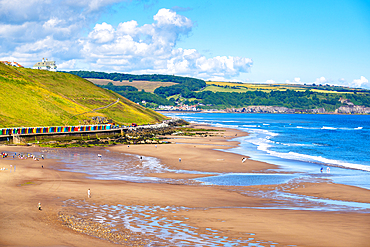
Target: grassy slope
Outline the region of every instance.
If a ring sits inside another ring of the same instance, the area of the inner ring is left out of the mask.
[[[76,125],[94,116],[99,116],[111,119],[120,124],[128,124],[134,122],[140,124],[157,122],[163,120],[164,116],[153,111],[142,107],[115,93],[99,88],[92,83],[84,79],[67,73],[53,72],[7,66],[0,63],[0,127],[25,126],[47,126],[70,125]],[[76,116],[78,114],[89,112],[93,109],[105,106],[116,101],[120,97],[120,102],[106,109]]]

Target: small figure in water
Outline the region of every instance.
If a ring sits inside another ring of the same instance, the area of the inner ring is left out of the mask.
[[[330,167],[327,167],[326,172],[329,173],[330,173]]]
[[[98,156],[98,158],[102,159],[102,155],[100,154],[96,155]]]
[[[323,171],[323,167],[321,167],[320,171],[322,174]]]
[[[41,156],[44,161],[44,156],[42,154]]]

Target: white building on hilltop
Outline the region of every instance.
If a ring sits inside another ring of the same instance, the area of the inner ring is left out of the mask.
[[[38,69],[52,71],[56,72],[57,66],[56,67],[56,62],[54,61],[48,61],[48,59],[44,59],[43,57],[42,62],[38,62],[31,68],[36,69]]]

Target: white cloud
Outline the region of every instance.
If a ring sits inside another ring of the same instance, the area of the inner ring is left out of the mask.
[[[368,80],[369,79],[367,79],[363,76],[361,76],[360,79],[357,79],[353,80],[350,84],[349,82],[349,86],[356,88],[370,88],[370,84]]]
[[[159,27],[170,27],[170,28],[174,26],[182,28],[191,28],[193,24],[192,24],[191,20],[185,17],[186,16],[179,15],[175,12],[171,10],[162,8],[158,12],[153,18],[157,23],[156,25]]]
[[[285,83],[292,84],[304,84],[304,82],[302,82],[300,77],[296,77],[292,80],[294,81],[286,80]]]
[[[343,78],[341,78],[337,80],[341,83],[345,83],[347,81]]]
[[[264,83],[270,84],[274,84],[275,82],[276,81],[269,79],[271,80],[266,80],[266,82]]]
[[[302,83],[301,80],[301,78],[297,77],[295,79],[294,77],[294,82],[297,83]]]
[[[57,69],[60,70],[66,70],[64,69],[72,70],[74,69],[76,64],[76,60],[74,59],[67,61],[59,64],[58,66],[57,64]]]
[[[122,1],[116,0],[87,0],[75,1],[69,0],[63,1],[41,0],[16,0],[12,1],[0,0],[0,59],[11,58],[15,61],[20,61],[26,66],[30,67],[43,57],[56,60],[59,69],[71,70],[86,69],[110,72],[114,71],[129,73],[154,73],[173,74],[196,77],[206,79],[214,78],[231,79],[242,73],[248,73],[253,63],[251,59],[242,57],[223,56],[207,57],[201,54],[195,49],[184,49],[177,46],[179,40],[188,36],[192,31],[194,23],[188,18],[169,9],[160,9],[153,17],[153,23],[146,24],[141,26],[135,20],[119,23],[116,27],[107,22],[97,23],[85,34],[86,28],[97,20],[100,14],[113,4]]]
[[[91,31],[86,39],[81,39],[83,47],[82,53],[85,58],[90,61],[92,68],[98,68],[105,71],[119,71],[135,73],[160,73],[192,76],[207,79],[217,76],[219,78],[231,78],[237,76],[243,72],[248,72],[253,62],[249,58],[225,56],[219,56],[207,58],[194,49],[189,49],[175,48],[177,42],[181,37],[189,34],[192,30],[193,24],[191,20],[168,9],[160,9],[157,14],[153,17],[154,23],[138,26],[137,21],[130,21],[119,24],[116,29],[106,23],[96,24],[93,31]]]
[[[317,78],[315,82],[315,84],[324,84],[328,82],[328,80],[324,77],[319,77],[321,78]]]
[[[114,33],[115,31],[112,26],[104,22],[101,24],[96,24],[93,31],[91,32],[90,33],[88,37],[92,40],[93,40],[97,43],[106,43],[113,40],[114,38]]]

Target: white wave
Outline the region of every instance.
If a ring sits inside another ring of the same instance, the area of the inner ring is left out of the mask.
[[[225,124],[216,123],[211,125],[217,127],[229,128],[233,128],[237,127],[234,125],[229,125]]]
[[[262,140],[265,142],[272,142],[270,139],[279,135],[278,133],[272,132],[268,130],[262,129],[246,129],[246,131],[254,135],[251,135],[247,138],[252,138],[248,141],[250,142],[257,139],[259,144],[261,139]],[[253,136],[255,136],[257,137],[252,139]],[[257,143],[256,144],[257,146]]]
[[[323,129],[330,130],[337,130],[337,128],[333,127],[328,127],[324,126],[320,129],[322,129],[325,130]]]
[[[296,128],[301,129],[315,130],[322,129],[322,128],[309,127],[297,126],[296,127]]]
[[[362,127],[353,128],[343,127],[330,127],[324,126],[320,129],[325,130],[360,130],[364,128]]]
[[[151,171],[149,172],[158,173],[162,173],[168,170],[165,166],[161,164],[159,159],[154,157],[145,156],[141,156],[141,167],[143,169]],[[140,158],[140,156],[138,155],[134,155],[139,158]]]
[[[310,147],[315,145],[313,144],[308,144],[294,143],[277,143],[285,146],[291,146],[306,147]]]
[[[212,123],[207,122],[197,121],[190,121],[190,123],[202,124],[206,125],[210,125]]]
[[[257,134],[254,136],[246,139],[246,141],[255,145],[259,151],[265,152],[270,155],[273,156],[285,159],[301,161],[313,163],[319,163],[324,164],[328,166],[334,166],[353,169],[361,170],[366,171],[370,171],[370,166],[364,165],[345,162],[344,161],[328,159],[321,156],[314,156],[296,153],[295,152],[283,153],[269,150],[276,143],[270,140],[273,136],[278,134],[264,130],[256,129],[258,130],[253,131]],[[277,142],[281,145],[294,146],[302,146],[321,145],[316,143],[308,144],[297,144],[285,143]]]
[[[368,171],[370,172],[370,166],[363,165],[350,163],[337,160],[328,159],[321,156],[314,156],[296,153],[294,152],[285,153],[281,153],[273,151],[271,151],[267,149],[267,153],[276,157],[293,160],[303,161],[307,162],[320,163],[330,166],[335,166],[354,169]]]

